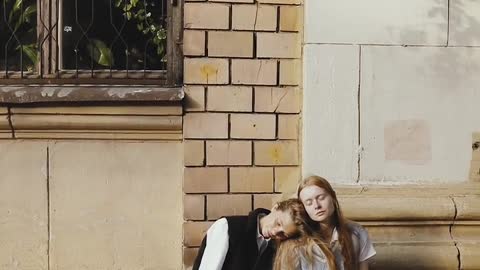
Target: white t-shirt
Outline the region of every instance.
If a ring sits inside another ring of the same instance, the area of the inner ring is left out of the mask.
[[[352,240],[355,251],[359,262],[365,261],[374,256],[376,253],[372,243],[369,238],[368,232],[358,223],[351,222],[347,225],[352,232]],[[332,237],[330,244],[331,250],[335,257],[337,268],[339,270],[344,270],[344,259],[342,253],[341,246],[338,240],[339,236],[336,227],[333,232]]]
[[[296,270],[329,270],[328,262],[327,261],[326,257],[318,245],[315,245],[312,250],[313,254],[313,259],[311,263],[310,263],[306,257],[306,253],[305,249],[301,249],[299,256],[299,265]]]

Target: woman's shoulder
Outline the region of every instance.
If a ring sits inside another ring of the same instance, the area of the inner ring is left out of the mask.
[[[355,236],[360,239],[364,239],[364,238],[368,237],[368,232],[363,226],[356,222],[352,221],[348,221],[347,226],[351,232],[352,235]]]
[[[358,253],[358,258],[360,262],[364,261],[368,259],[376,254],[376,252],[371,241],[369,237],[368,231],[361,225],[355,222],[348,222],[347,225],[351,231],[353,244]]]

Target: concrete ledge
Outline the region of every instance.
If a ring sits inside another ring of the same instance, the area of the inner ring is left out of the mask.
[[[8,119],[8,115],[2,114],[2,109],[4,108],[0,108],[0,138],[11,138],[12,134],[10,128],[9,122]]]
[[[384,221],[397,220],[449,220],[453,220],[455,216],[455,206],[450,197],[410,197],[407,199],[402,196],[385,196],[359,195],[351,196],[341,196],[339,199],[345,215],[354,220],[371,221],[380,220]]]
[[[17,104],[35,103],[56,102],[92,102],[107,101],[120,102],[129,101],[181,101],[184,97],[184,92],[182,87],[178,87],[166,88],[150,86],[113,86],[91,85],[70,86],[56,85],[29,85],[27,86],[0,86],[0,103]]]
[[[467,244],[458,244],[457,246],[459,250],[460,256],[460,263],[461,261],[460,269],[479,269],[480,267],[480,260],[479,256],[480,252],[480,244],[478,243],[469,243]]]
[[[465,182],[460,184],[426,185],[382,186],[335,186],[345,215],[354,220],[361,221],[442,221],[467,220],[480,221],[480,183],[469,182]]]
[[[61,107],[44,106],[40,107],[12,107],[9,115],[0,115],[0,138],[4,134],[3,138],[42,139],[113,139],[144,140],[182,140],[182,109],[181,104],[176,105],[156,106],[83,106]],[[10,116],[11,126],[8,120]]]
[[[335,186],[344,213],[348,218],[358,221],[367,228],[377,251],[377,255],[373,261],[371,269],[480,269],[480,214],[480,183],[466,182],[459,184],[387,186]]]
[[[430,245],[422,244],[387,244],[376,244],[375,247],[377,251],[377,254],[370,265],[370,269],[403,269],[418,269],[447,270],[458,269],[459,264],[457,258],[458,252],[456,247],[453,243],[445,244],[434,244]]]
[[[457,207],[457,215],[456,219],[459,220],[480,220],[480,196],[467,196],[463,197],[454,197]]]

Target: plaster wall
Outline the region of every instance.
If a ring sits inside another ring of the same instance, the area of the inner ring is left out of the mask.
[[[303,175],[320,174],[337,183],[387,183],[391,184],[414,183],[455,183],[469,180],[472,157],[472,135],[480,130],[478,101],[480,94],[478,73],[480,69],[480,50],[475,47],[480,39],[476,33],[480,14],[480,2],[452,0],[406,1],[363,1],[343,0],[339,1],[306,1],[305,5],[303,137]]]
[[[0,142],[0,168],[1,172],[0,183],[0,269],[164,269],[177,270],[182,268],[182,238],[183,206],[182,197],[183,145],[179,142],[82,141],[38,141],[6,140]]]

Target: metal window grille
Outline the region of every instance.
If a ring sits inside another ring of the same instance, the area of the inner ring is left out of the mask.
[[[176,85],[181,83],[181,55],[179,45],[181,24],[181,11],[176,0],[167,0],[1,0],[0,35],[0,83],[17,83],[21,81],[27,83],[74,83],[155,84]]]

